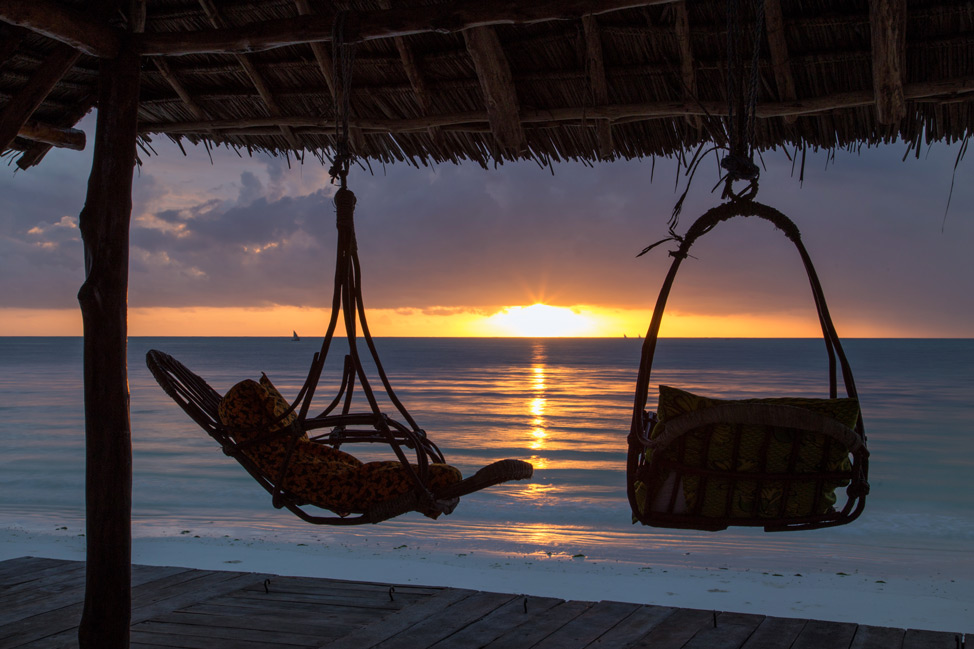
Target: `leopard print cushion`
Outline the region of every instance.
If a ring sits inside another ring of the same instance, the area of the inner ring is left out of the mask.
[[[250,440],[269,431],[280,431],[280,435],[245,448],[244,452],[260,469],[272,483],[278,482],[287,454],[288,446],[293,439],[294,446],[282,487],[304,502],[342,513],[363,512],[373,505],[396,497],[413,489],[413,481],[399,461],[363,463],[350,454],[311,440],[302,432],[296,437],[287,429],[297,416],[293,411],[281,419],[289,404],[265,375],[260,381],[244,380],[232,387],[222,399],[218,411],[220,420],[238,443]],[[434,490],[459,482],[463,477],[458,469],[446,464],[430,464],[430,486]]]

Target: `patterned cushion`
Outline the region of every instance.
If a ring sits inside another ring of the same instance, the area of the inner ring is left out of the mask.
[[[244,452],[260,469],[267,479],[274,483],[280,479],[290,443],[294,443],[282,486],[303,502],[313,504],[339,513],[362,512],[374,504],[388,500],[414,489],[412,479],[399,461],[363,463],[352,455],[309,439],[306,433],[286,430],[298,417],[293,411],[281,420],[289,405],[265,374],[258,382],[247,379],[233,386],[222,399],[218,409],[220,420],[239,444],[270,431],[282,431],[280,435],[244,448]],[[461,481],[462,475],[453,466],[433,463],[430,467],[430,485],[434,490]]]
[[[851,467],[848,451],[832,438],[811,432],[799,433],[792,429],[757,425],[715,424],[696,429],[683,436],[685,446],[681,461],[679,441],[659,451],[661,460],[680,463],[692,468],[753,473],[761,472],[762,452],[766,447],[765,473],[788,473],[795,435],[800,435],[793,473],[850,471]],[[828,512],[836,503],[835,488],[848,485],[848,480],[825,481],[819,494],[816,481],[812,479],[787,482],[764,479],[760,481],[761,492],[757,493],[759,480],[738,480],[734,486],[728,513],[727,502],[730,480],[718,477],[703,478],[685,473],[682,477],[682,493],[677,494],[678,509],[695,512],[701,499],[700,514],[707,517],[764,518],[811,516]],[[659,421],[649,435],[652,439],[662,433],[668,420],[688,412],[726,403],[770,403],[802,408],[828,416],[850,428],[856,425],[859,415],[858,401],[854,399],[817,399],[793,398],[748,399],[735,402],[702,397],[682,390],[661,385],[658,412]],[[670,489],[676,487],[676,475],[654,475],[654,484],[637,486],[643,504],[654,501],[653,509],[664,509],[668,506]],[[734,440],[739,435],[740,441],[736,465],[732,456]],[[659,494],[666,492],[666,505],[660,506]],[[787,498],[783,513],[780,505],[787,489]],[[652,457],[652,451],[647,449],[647,461]],[[712,437],[708,449],[708,435]]]

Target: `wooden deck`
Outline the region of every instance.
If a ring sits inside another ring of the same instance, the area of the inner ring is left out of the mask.
[[[448,588],[382,584],[171,567],[133,566],[133,600],[131,638],[133,648],[265,649],[275,648],[380,649],[468,649],[560,649],[645,647],[655,649],[961,649],[963,639],[957,634],[666,607],[606,601],[585,602]],[[74,647],[84,594],[84,566],[82,562],[26,557],[0,562],[0,649]]]

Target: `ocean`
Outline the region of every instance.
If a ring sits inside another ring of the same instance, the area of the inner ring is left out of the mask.
[[[633,526],[625,491],[626,442],[641,343],[640,339],[538,339],[380,338],[375,341],[396,393],[450,461],[467,474],[492,461],[508,457],[529,460],[537,468],[533,480],[503,485],[464,498],[454,514],[433,522],[415,513],[371,527],[315,527],[271,506],[270,497],[166,396],[145,368],[145,351],[156,348],[172,354],[222,392],[236,382],[265,372],[289,399],[297,392],[321,340],[281,338],[131,338],[128,345],[134,456],[133,533],[136,538],[181,537],[264,539],[305,544],[370,544],[378,548],[417,547],[458,555],[559,557],[649,565],[715,566],[768,561],[798,552],[810,562],[820,559],[895,571],[904,566],[934,574],[974,574],[974,340],[858,339],[844,341],[860,394],[869,447],[871,492],[862,518],[848,526],[805,532],[767,534],[758,529],[733,529],[715,534]],[[0,337],[0,529],[25,531],[84,530],[84,439],[82,389],[82,344],[80,338]],[[661,339],[652,381],[716,397],[827,396],[827,356],[820,339]],[[343,352],[341,343],[333,352],[317,395],[324,404],[335,391]]]

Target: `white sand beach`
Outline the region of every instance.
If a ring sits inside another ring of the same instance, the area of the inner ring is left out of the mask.
[[[370,540],[366,534],[349,538],[312,529],[305,540],[275,539],[273,534],[260,537],[237,530],[156,529],[152,535],[134,539],[133,563],[396,583],[443,586],[590,601],[610,600],[801,618],[851,622],[872,625],[966,633],[974,633],[974,573],[967,553],[958,553],[955,561],[941,553],[929,562],[917,561],[916,549],[904,550],[901,562],[891,560],[887,551],[883,563],[857,559],[852,569],[848,557],[833,560],[780,553],[770,561],[778,570],[769,570],[767,557],[738,557],[732,565],[725,554],[664,553],[657,563],[643,565],[621,560],[600,560],[560,553],[511,554],[486,552],[459,552],[441,546],[435,539]],[[0,560],[23,556],[84,560],[84,538],[80,527],[63,526],[46,533],[12,527],[0,531]],[[936,566],[954,565],[955,571],[941,573]]]

